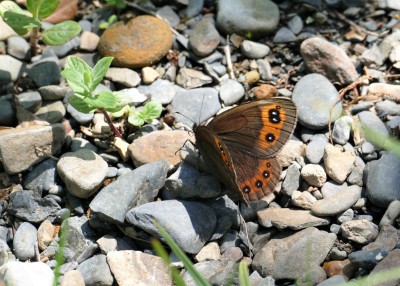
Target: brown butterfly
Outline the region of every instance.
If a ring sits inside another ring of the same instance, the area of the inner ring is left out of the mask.
[[[199,126],[194,129],[197,145],[206,163],[214,172],[219,180],[236,193],[247,206],[249,201],[259,200],[272,192],[274,187],[278,181],[281,171],[281,167],[275,156],[282,148],[293,132],[297,119],[297,109],[291,100],[279,97],[246,103],[228,110],[216,116],[205,126]]]

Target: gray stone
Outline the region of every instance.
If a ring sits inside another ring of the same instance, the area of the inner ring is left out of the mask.
[[[337,143],[343,145],[347,143],[350,137],[350,132],[352,128],[353,121],[352,117],[348,116],[342,116],[335,121],[334,127],[332,133],[332,139]]]
[[[42,99],[38,91],[27,91],[16,95],[16,101],[20,106],[29,111],[33,113],[34,113],[41,107],[42,103]]]
[[[60,151],[63,142],[65,137],[65,130],[62,124],[55,124],[51,126],[34,126],[16,129],[6,129],[0,131],[0,158],[4,168],[7,173],[12,174],[18,173],[23,171],[35,164],[47,159],[49,154],[53,155]]]
[[[69,87],[64,87],[56,85],[49,85],[47,86],[43,86],[38,89],[38,91],[40,94],[43,100],[48,101],[58,100],[62,100],[67,93],[72,91],[71,90]]]
[[[142,85],[138,87],[138,91],[152,100],[159,102],[162,104],[169,104],[174,98],[176,94],[176,88],[175,90],[174,85],[171,81],[160,79],[155,80],[152,84],[148,86]]]
[[[366,194],[371,203],[377,206],[386,208],[392,201],[400,199],[400,187],[399,183],[400,179],[398,170],[400,169],[400,161],[399,157],[390,153],[386,153],[378,160],[367,164],[368,172],[367,186],[366,190]]]
[[[343,237],[350,240],[360,244],[367,244],[375,240],[379,233],[378,226],[371,222],[362,218],[361,220],[354,220],[345,222],[341,224],[341,232]]]
[[[158,194],[159,189],[164,185],[168,170],[169,164],[164,160],[151,163],[149,163],[142,166],[121,176],[115,181],[102,189],[90,203],[90,207],[93,213],[98,215],[103,220],[107,222],[119,224],[124,223],[126,213],[133,207],[151,202]]]
[[[294,88],[292,98],[298,109],[298,117],[300,124],[313,130],[325,128],[329,122],[333,122],[340,116],[342,109],[338,92],[331,82],[322,75],[313,73],[315,74],[309,74],[301,78]],[[331,113],[331,107],[334,106]]]
[[[29,43],[22,37],[20,36],[12,36],[7,39],[7,54],[8,54],[18,59],[22,60],[29,61],[31,56],[31,51]]]
[[[241,43],[240,48],[243,54],[247,57],[251,59],[259,59],[263,58],[269,54],[270,50],[271,49],[267,45],[252,41],[246,40],[245,40]]]
[[[56,182],[57,176],[56,167],[57,161],[53,159],[48,159],[36,165],[31,172],[28,173],[24,179],[24,185],[26,189],[35,190],[39,191],[41,193],[44,191],[48,191],[52,189],[52,188],[56,186]]]
[[[54,272],[49,266],[42,262],[34,262],[26,263],[18,261],[14,261],[8,263],[4,265],[0,268],[0,275],[5,284],[5,285],[22,286],[20,285],[43,286],[49,286],[54,285]]]
[[[294,33],[289,29],[285,27],[281,27],[277,32],[274,37],[273,40],[273,42],[278,44],[291,42],[296,41],[296,37]]]
[[[23,66],[24,66],[22,62],[8,55],[0,55],[0,83],[6,83],[10,82],[15,81],[19,78],[22,72]]]
[[[14,96],[10,94],[8,95],[4,95],[0,97],[0,125],[4,126],[8,126],[12,127],[15,126],[17,121],[15,109],[13,105],[14,100]],[[0,78],[1,76],[1,72],[2,72],[0,67]],[[0,61],[1,63],[1,58]],[[1,83],[1,78],[0,81]]]
[[[106,256],[102,254],[98,254],[84,261],[77,267],[77,271],[81,272],[83,278],[86,285],[96,285],[109,286],[113,285],[114,280],[109,267],[107,263]]]
[[[231,260],[225,260],[221,261],[217,260],[213,260],[209,261],[201,262],[195,264],[194,267],[207,281],[213,285],[225,285],[229,282],[233,275],[236,271],[236,266],[235,261]],[[184,283],[188,286],[194,286],[198,285],[191,276],[189,272],[186,272],[183,276]]]
[[[215,27],[215,23],[212,17],[205,16],[202,20],[198,22],[192,31],[189,37],[189,46],[194,53],[195,54],[200,57],[205,57],[213,53],[218,46],[220,42],[220,35]]]
[[[235,80],[229,79],[221,83],[220,88],[220,96],[225,105],[229,106],[234,104],[238,102],[244,95],[245,91],[243,85],[238,82]]]
[[[287,196],[291,196],[294,191],[298,190],[298,189],[300,185],[300,171],[298,165],[294,164],[291,164],[287,169],[287,173],[283,182],[281,191],[282,193],[283,194]]]
[[[388,206],[379,224],[380,228],[381,227],[385,225],[393,225],[398,217],[400,216],[400,201],[398,200],[393,200]]]
[[[28,75],[38,87],[40,87],[50,85],[59,84],[61,76],[61,74],[60,76],[61,70],[57,63],[53,61],[49,60],[50,61],[43,61],[33,64],[28,70]]]
[[[153,223],[153,221],[157,221],[171,236],[183,251],[193,254],[197,254],[214,232],[216,224],[216,218],[215,214],[211,208],[201,203],[188,201],[169,200],[153,202],[138,206],[130,210],[126,216],[126,220],[133,225],[142,229],[161,239],[161,235]]]
[[[58,100],[56,101],[46,102],[37,110],[35,114],[37,117],[50,123],[56,123],[61,121],[64,117],[66,113],[66,111],[62,101]]]
[[[13,247],[14,253],[19,260],[24,261],[35,258],[35,246],[38,242],[37,237],[37,229],[31,224],[27,222],[23,222],[18,228],[14,236],[13,243]]]
[[[57,164],[57,171],[70,193],[80,198],[86,198],[94,194],[101,185],[107,173],[108,165],[101,157],[92,151],[87,149],[81,149],[77,151],[65,153],[60,159]]]
[[[279,21],[279,9],[272,1],[264,0],[253,0],[249,1],[233,0],[225,0],[221,1],[218,1],[217,26],[226,34],[231,34],[235,33],[242,36],[250,38],[259,38],[273,33],[277,28]]]

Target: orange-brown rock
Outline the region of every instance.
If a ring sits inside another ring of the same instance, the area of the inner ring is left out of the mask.
[[[158,62],[165,56],[172,45],[173,35],[167,23],[162,20],[152,16],[139,16],[130,20],[126,23],[122,22],[118,22],[106,30],[101,37],[98,46],[98,52],[104,56],[113,56],[114,58],[112,65],[122,67],[136,68],[148,66]]]
[[[354,267],[349,260],[350,259],[346,259],[342,261],[331,261],[324,263],[323,267],[328,277],[330,277],[334,275],[340,275],[344,277],[347,282],[351,277],[352,276],[355,269]]]

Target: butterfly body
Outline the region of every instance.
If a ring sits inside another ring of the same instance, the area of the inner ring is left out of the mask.
[[[281,167],[275,157],[287,141],[293,132],[297,118],[297,109],[291,100],[284,98],[273,98],[273,99],[251,102],[235,107],[216,116],[205,126],[199,126],[195,129],[196,143],[205,161],[218,178],[243,201],[248,205],[248,201],[257,200],[269,194],[277,183],[281,172]]]

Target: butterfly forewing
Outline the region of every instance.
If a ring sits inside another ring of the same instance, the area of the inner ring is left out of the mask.
[[[214,118],[207,126],[215,132],[220,140],[224,142],[228,150],[235,147],[244,152],[252,154],[258,157],[267,158],[275,155],[283,146],[293,132],[296,123],[297,113],[296,108],[291,100],[284,98],[275,98],[272,100],[264,100],[247,103],[224,112]]]

